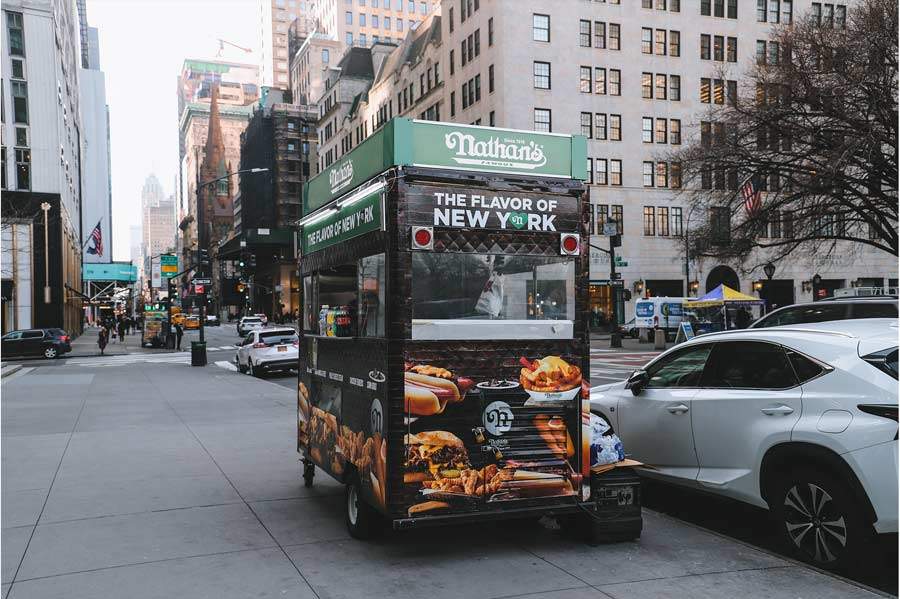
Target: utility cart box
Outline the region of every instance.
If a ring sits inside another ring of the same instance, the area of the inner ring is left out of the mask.
[[[304,460],[306,484],[312,484],[316,466],[347,485],[347,523],[353,536],[364,537],[380,517],[401,528],[469,520],[595,512],[591,497],[589,435],[588,248],[585,141],[582,137],[395,119],[313,179],[304,189],[300,268],[303,307],[298,389],[298,448]]]

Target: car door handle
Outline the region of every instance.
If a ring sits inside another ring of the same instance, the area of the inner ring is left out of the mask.
[[[666,408],[670,413],[677,414],[681,414],[685,413],[689,410],[688,406],[682,403],[682,404],[671,405]]]
[[[783,404],[773,406],[769,406],[761,409],[761,412],[767,415],[788,415],[793,413],[794,409],[788,406]]]

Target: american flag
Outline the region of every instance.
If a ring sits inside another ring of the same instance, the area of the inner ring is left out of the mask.
[[[103,256],[103,246],[101,225],[101,221],[98,221],[90,236],[94,244],[93,247],[88,247],[87,249],[88,253],[97,255],[101,257]]]
[[[751,216],[761,208],[762,201],[760,188],[755,175],[751,175],[740,187],[740,192],[744,201],[744,206],[747,214]]]

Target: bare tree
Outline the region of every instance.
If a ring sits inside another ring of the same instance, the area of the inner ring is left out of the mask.
[[[684,195],[691,209],[697,208],[710,214],[706,223],[691,230],[693,255],[744,258],[756,248],[770,248],[766,254],[774,260],[797,251],[827,254],[842,240],[898,254],[898,172],[897,43],[898,9],[896,0],[862,0],[846,13],[806,14],[790,25],[777,26],[769,41],[758,45],[756,65],[751,69],[737,94],[724,75],[702,81],[701,94],[709,94],[710,110],[695,142],[666,158],[681,165]],[[746,182],[761,191],[761,203],[747,202],[742,190]]]

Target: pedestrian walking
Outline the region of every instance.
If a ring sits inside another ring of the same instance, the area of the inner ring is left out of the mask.
[[[126,326],[124,318],[119,320],[118,327],[119,342],[124,344],[125,340]]]
[[[104,355],[104,351],[109,339],[109,333],[107,328],[103,325],[101,325],[98,336],[98,346],[100,347],[101,355]]]
[[[125,324],[125,331],[127,335],[131,335],[132,322],[131,318],[127,316],[126,316],[124,320]]]
[[[180,323],[175,323],[176,344],[177,350],[181,350],[182,339],[183,335],[183,328]]]

